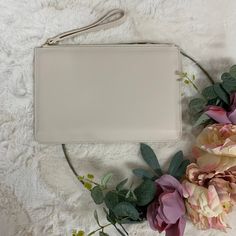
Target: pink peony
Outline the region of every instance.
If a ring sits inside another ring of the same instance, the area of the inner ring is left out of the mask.
[[[204,229],[213,228],[225,231],[228,226],[225,217],[227,213],[231,211],[232,207],[236,202],[236,168],[234,167],[229,168],[226,166],[224,171],[222,168],[222,172],[217,172],[214,170],[209,170],[200,168],[197,164],[193,163],[187,167],[186,174],[187,179],[183,182],[184,192],[184,197],[186,197],[186,203],[187,213],[195,225],[196,224],[199,228]]]
[[[182,186],[178,181],[178,180],[173,177],[169,175],[164,175],[156,180],[157,189],[157,193],[154,201],[148,206],[147,213],[147,219],[150,225],[153,230],[158,230],[159,232],[166,231],[166,236],[181,236],[183,235],[186,223],[185,216],[185,207],[183,199],[183,190]]]
[[[196,142],[196,146],[200,149],[209,153],[216,154],[216,155],[231,156],[235,158],[236,158],[236,125],[228,124],[227,125],[221,124],[215,124],[205,127],[197,138]]]

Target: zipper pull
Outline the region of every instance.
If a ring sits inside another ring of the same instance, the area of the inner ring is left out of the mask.
[[[65,32],[53,37],[48,39],[43,46],[46,45],[54,45],[65,39],[67,39],[75,36],[81,33],[95,31],[102,29],[108,28],[115,25],[116,24],[121,24],[123,21],[125,17],[125,13],[123,10],[119,9],[113,9],[107,13],[102,17],[97,20],[93,23],[87,26],[79,28]]]

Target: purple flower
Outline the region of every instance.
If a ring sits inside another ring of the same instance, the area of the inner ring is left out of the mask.
[[[236,124],[236,93],[233,93],[230,98],[230,106],[228,111],[219,106],[210,106],[208,107],[206,112],[205,113],[210,117],[216,121],[216,122],[224,124]]]
[[[179,181],[170,175],[164,175],[156,180],[157,189],[157,193],[155,198],[153,202],[148,206],[147,213],[147,219],[149,222],[150,226],[153,230],[157,230],[161,233],[162,231],[166,231],[166,236],[181,236],[183,235],[186,223],[185,214],[185,206],[183,196],[183,191],[182,186]]]

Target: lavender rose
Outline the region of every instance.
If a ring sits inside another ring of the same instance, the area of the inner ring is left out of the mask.
[[[164,175],[156,180],[157,189],[157,193],[155,198],[153,202],[148,206],[147,213],[147,219],[150,225],[153,230],[157,230],[161,233],[162,231],[166,231],[166,236],[181,236],[183,235],[186,223],[185,214],[185,206],[183,198],[183,190],[182,186],[179,181],[170,175]]]

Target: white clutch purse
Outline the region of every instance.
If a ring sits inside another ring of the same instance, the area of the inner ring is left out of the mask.
[[[35,84],[35,137],[37,141],[45,143],[84,143],[157,141],[172,140],[179,138],[181,134],[181,109],[179,85],[175,72],[181,70],[180,50],[177,46],[166,44],[155,44],[145,43],[93,45],[65,45],[56,43],[62,40],[82,32],[86,32],[110,25],[124,18],[124,12],[120,9],[111,11],[92,25],[64,33],[48,40],[44,46],[35,49],[35,66],[34,70]]]

